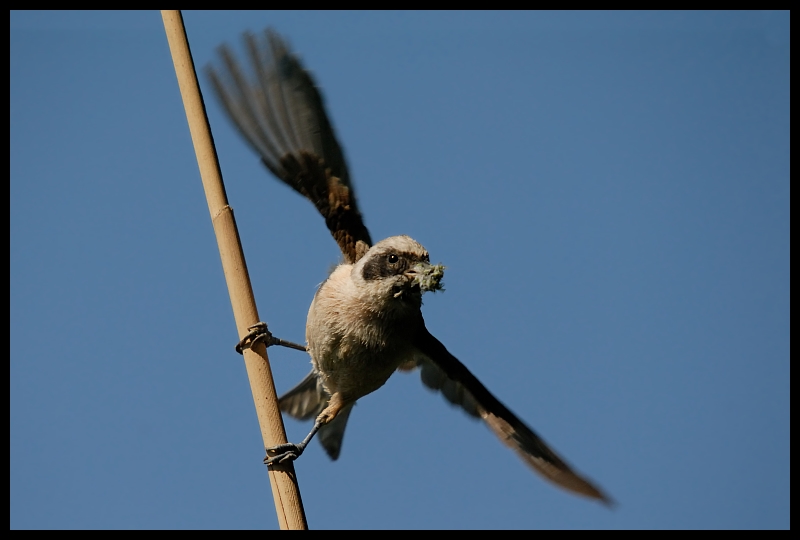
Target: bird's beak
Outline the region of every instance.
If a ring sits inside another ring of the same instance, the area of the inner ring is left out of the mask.
[[[444,290],[442,281],[445,267],[441,264],[433,265],[427,262],[420,262],[403,274],[410,280],[410,285],[419,285],[421,292]]]

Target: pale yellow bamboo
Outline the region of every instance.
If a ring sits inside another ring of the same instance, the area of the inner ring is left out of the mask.
[[[221,258],[239,336],[243,338],[247,333],[247,328],[260,320],[257,311],[232,209],[228,204],[223,182],[190,51],[180,11],[163,10],[162,16],[194,146]],[[265,346],[260,342],[252,349],[244,349],[244,359],[264,443],[268,447],[287,442]],[[269,476],[280,527],[284,529],[306,529],[307,525],[293,464],[269,467]]]

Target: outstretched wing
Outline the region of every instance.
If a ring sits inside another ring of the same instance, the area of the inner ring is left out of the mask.
[[[348,263],[355,263],[371,246],[369,233],[360,214],[342,150],[326,113],[322,97],[311,76],[277,33],[267,29],[261,42],[251,33],[243,34],[251,73],[243,71],[230,49],[224,45],[219,48],[221,63],[219,68],[208,66],[206,70],[215,91],[230,118],[247,142],[261,157],[264,164],[274,175],[311,201],[321,214]]]
[[[414,344],[424,356],[416,360],[424,383],[435,390],[440,390],[449,401],[461,407],[470,415],[480,417],[503,443],[511,448],[531,467],[546,478],[566,490],[600,500],[609,506],[614,502],[596,486],[578,474],[543,441],[538,435],[507,408],[456,358],[422,325]]]

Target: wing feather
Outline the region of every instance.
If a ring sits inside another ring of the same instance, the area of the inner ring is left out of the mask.
[[[530,428],[504,405],[456,358],[423,326],[414,344],[423,355],[417,359],[423,381],[427,386],[441,391],[449,401],[462,407],[468,414],[480,416],[499,439],[518,454],[524,462],[553,483],[569,491],[596,499],[608,505],[613,504],[611,499],[594,484],[577,473]]]
[[[277,33],[267,30],[260,41],[252,33],[243,34],[250,72],[248,77],[227,45],[219,48],[220,67],[206,67],[213,88],[227,114],[243,137],[275,176],[311,201],[323,217],[329,230],[339,246],[347,263],[355,263],[373,244],[360,212],[344,156],[326,112],[322,96],[309,73]]]

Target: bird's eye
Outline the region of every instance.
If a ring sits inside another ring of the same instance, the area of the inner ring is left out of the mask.
[[[398,262],[399,259],[397,255],[392,253],[388,255],[387,259],[390,264],[394,264]]]

